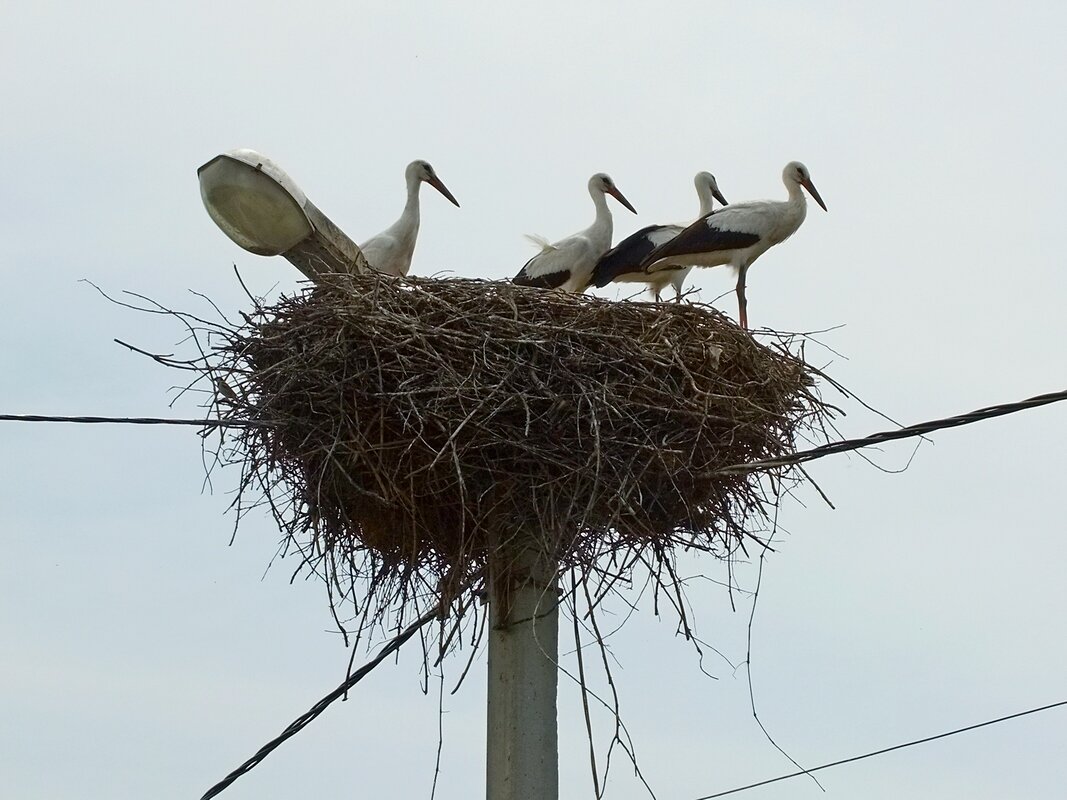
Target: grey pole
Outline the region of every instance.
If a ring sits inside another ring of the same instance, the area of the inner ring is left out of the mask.
[[[535,548],[516,551],[510,563],[500,558],[490,569],[487,717],[487,800],[558,800],[557,670],[559,601],[557,567],[553,560]]]

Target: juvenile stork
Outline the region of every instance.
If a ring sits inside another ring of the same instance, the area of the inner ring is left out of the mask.
[[[712,267],[729,264],[738,274],[736,289],[739,307],[739,322],[744,329],[748,327],[745,290],[747,271],[757,258],[771,247],[784,241],[796,232],[806,217],[806,200],[801,187],[807,190],[825,212],[826,206],[811,180],[808,170],[802,163],[794,161],[786,165],[781,176],[790,196],[786,201],[757,201],[732,205],[702,217],[669,241],[653,250],[641,264],[650,275],[660,271],[677,269],[681,266]]]
[[[588,287],[593,270],[599,258],[610,248],[613,231],[612,216],[607,204],[605,194],[610,194],[632,213],[636,213],[634,208],[618,189],[611,177],[603,173],[598,173],[589,178],[588,189],[597,211],[593,224],[587,229],[553,243],[538,239],[532,239],[542,247],[541,252],[528,261],[513,279],[514,284],[543,288],[556,288],[572,292],[582,292]]]
[[[687,266],[672,270],[663,270],[650,274],[645,272],[641,266],[643,259],[654,250],[672,239],[684,230],[685,225],[652,225],[641,229],[624,239],[601,258],[595,267],[591,281],[594,286],[602,287],[612,282],[645,282],[657,302],[661,299],[661,293],[668,283],[674,286],[676,298],[680,300],[684,282],[693,266]],[[694,182],[700,205],[699,217],[703,217],[713,211],[716,200],[724,206],[729,205],[719,190],[715,177],[709,172],[703,171],[696,174]]]
[[[362,251],[368,262],[376,271],[395,276],[404,276],[409,272],[420,224],[419,192],[422,182],[429,183],[458,208],[459,204],[451,193],[437,176],[432,166],[423,159],[410,162],[405,171],[407,190],[407,201],[401,216],[393,225],[360,245]]]

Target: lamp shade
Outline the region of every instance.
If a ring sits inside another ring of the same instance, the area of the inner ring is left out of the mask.
[[[313,228],[305,209],[308,199],[287,174],[272,160],[252,150],[240,149],[217,156],[198,169],[201,196],[206,210],[218,227],[232,240],[242,248],[259,255],[280,255],[312,234]]]

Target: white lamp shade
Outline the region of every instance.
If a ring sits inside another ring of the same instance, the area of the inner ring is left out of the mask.
[[[313,228],[305,210],[307,198],[287,174],[270,159],[252,150],[240,149],[218,156],[200,167],[198,173],[202,200],[208,213],[216,224],[228,237],[245,250],[261,255],[280,255],[313,233]]]

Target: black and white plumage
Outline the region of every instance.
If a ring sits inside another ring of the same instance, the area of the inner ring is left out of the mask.
[[[591,280],[593,286],[602,287],[612,282],[646,282],[655,299],[659,301],[664,288],[670,283],[674,286],[677,298],[681,297],[682,286],[692,267],[688,266],[673,270],[648,273],[641,267],[643,260],[658,247],[668,242],[684,230],[687,225],[652,225],[641,229],[627,237],[605,254],[596,265]],[[700,204],[699,217],[713,212],[716,199],[724,206],[729,205],[719,190],[715,177],[710,172],[697,172],[694,182]]]
[[[593,224],[589,228],[553,243],[534,237],[529,237],[541,247],[541,252],[528,261],[513,279],[514,284],[543,288],[556,288],[572,292],[583,292],[588,286],[594,267],[601,256],[610,248],[613,231],[612,217],[605,195],[610,194],[632,213],[636,213],[634,208],[618,189],[611,177],[603,173],[598,173],[589,178],[588,189],[597,211]]]
[[[420,226],[419,190],[423,182],[429,183],[458,208],[459,203],[437,176],[432,166],[424,160],[417,160],[410,163],[404,171],[407,189],[407,201],[401,216],[392,226],[361,244],[360,248],[371,267],[379,272],[396,276],[405,276],[409,271]]]
[[[702,217],[669,241],[653,250],[642,262],[648,274],[677,269],[681,266],[713,267],[730,264],[738,273],[736,289],[739,306],[739,320],[742,327],[747,328],[747,303],[745,292],[747,271],[757,258],[771,247],[788,239],[804,221],[806,214],[806,202],[802,186],[825,211],[826,206],[811,180],[808,170],[802,163],[794,161],[786,165],[781,176],[789,194],[787,201],[757,201],[732,205]]]

